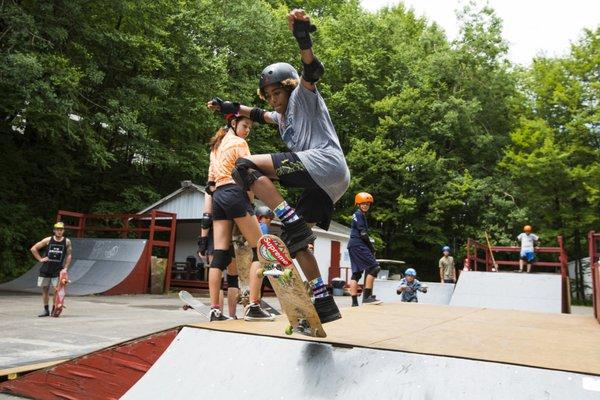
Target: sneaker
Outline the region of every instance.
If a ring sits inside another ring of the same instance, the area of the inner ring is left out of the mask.
[[[274,321],[274,316],[260,307],[260,305],[256,304],[250,304],[245,311],[244,320],[249,321]]]
[[[301,216],[299,219],[293,222],[287,223],[282,226],[282,233],[281,238],[284,242],[292,255],[301,250],[305,249],[316,240],[316,237],[303,218]]]
[[[327,323],[342,318],[338,307],[334,300],[333,296],[328,296],[316,298],[313,301],[315,308],[320,319],[321,323]]]
[[[228,320],[232,319],[228,317],[223,314],[220,309],[216,308],[212,308],[210,312],[210,317],[209,321],[211,322],[216,321],[222,321]]]
[[[382,301],[378,299],[377,299],[375,295],[372,295],[367,298],[368,299],[363,300],[363,304],[372,305],[377,305],[382,303]]]
[[[48,310],[44,310],[44,312],[43,313],[38,315],[38,317],[46,317],[50,316],[50,312]]]

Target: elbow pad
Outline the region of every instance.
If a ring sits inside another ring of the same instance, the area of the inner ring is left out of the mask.
[[[320,80],[320,79],[324,73],[324,66],[319,59],[315,56],[310,64],[303,63],[302,78],[308,82],[313,83],[313,84]]]
[[[264,114],[266,110],[254,107],[250,112],[250,119],[255,122],[262,124],[265,124],[266,122],[264,118]]]
[[[204,229],[210,229],[212,226],[212,214],[208,213],[203,213],[203,215],[201,221],[201,228]]]

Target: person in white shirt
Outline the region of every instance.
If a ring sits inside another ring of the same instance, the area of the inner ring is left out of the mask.
[[[527,273],[531,273],[531,265],[535,258],[535,249],[539,241],[539,237],[532,232],[532,228],[529,224],[523,227],[523,233],[518,235],[517,239],[520,243],[521,247],[519,265],[519,272],[523,272],[523,268],[525,261],[527,264]]]

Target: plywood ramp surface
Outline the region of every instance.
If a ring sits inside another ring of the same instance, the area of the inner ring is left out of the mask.
[[[194,325],[201,328],[288,338],[298,340],[312,340],[341,345],[365,347],[472,359],[600,375],[600,326],[594,318],[567,314],[548,314],[529,312],[407,303],[397,303],[343,309],[343,319],[323,325],[328,336],[322,340],[299,335],[286,336],[284,332],[287,322],[286,316],[280,316],[273,322],[246,322],[242,320],[206,323]]]

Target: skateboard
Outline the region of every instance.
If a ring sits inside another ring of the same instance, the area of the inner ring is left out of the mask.
[[[493,263],[492,272],[497,272],[499,271],[498,266],[496,262],[495,258],[492,251],[492,248],[489,236],[486,230],[485,235],[492,262]]]
[[[282,308],[288,319],[289,323],[284,332],[289,336],[294,332],[314,337],[327,337],[311,299],[308,290],[291,258],[290,254],[284,243],[279,237],[272,235],[263,235],[259,240],[257,246],[259,260],[262,267],[258,272],[259,277],[267,276],[281,304]]]
[[[249,296],[250,292],[249,287],[249,282],[250,268],[252,261],[252,250],[243,237],[243,236],[234,230],[234,235],[233,240],[240,287],[240,304],[245,308],[250,302]],[[278,315],[282,314],[265,301],[261,299],[260,306],[266,311],[274,315]]]
[[[187,310],[192,309],[205,317],[210,320],[210,307],[191,295],[189,292],[183,290],[179,292],[179,297],[181,301],[185,303],[182,309]]]
[[[66,269],[62,269],[60,273],[57,286],[55,289],[53,306],[52,313],[52,317],[59,317],[65,307],[64,301],[66,294],[66,287],[70,281],[69,280],[68,275]]]
[[[241,234],[234,234],[233,240],[235,255],[240,287],[240,302],[243,307],[246,307],[249,303],[249,278],[250,266],[252,262],[252,251]]]

